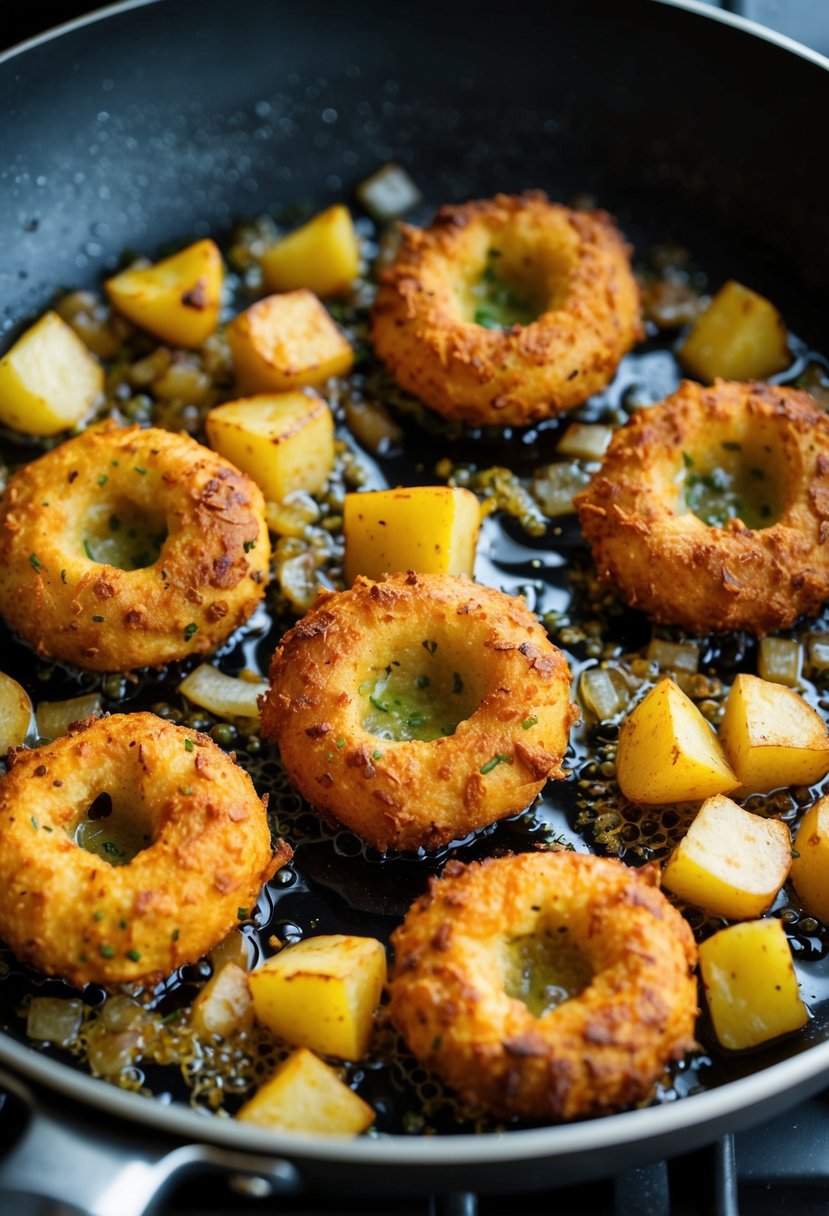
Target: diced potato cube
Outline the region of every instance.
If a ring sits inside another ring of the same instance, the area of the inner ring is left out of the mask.
[[[374,1011],[386,981],[386,954],[381,942],[371,938],[342,935],[326,935],[307,939],[284,949],[250,974],[249,979],[257,1019],[277,1037],[323,1054],[351,1060],[360,1059],[367,1051],[372,1031]]]
[[[440,486],[426,486],[348,494],[345,499],[344,514],[345,557],[344,576],[349,585],[359,574],[378,580],[383,574],[411,570],[421,573],[473,574],[481,514],[478,499],[467,489]]]
[[[359,265],[359,244],[349,210],[340,203],[318,214],[304,225],[281,239],[262,256],[261,263],[266,285],[271,291],[284,292],[305,288],[322,297],[344,294],[357,276]]]
[[[51,310],[22,335],[0,361],[0,423],[10,429],[34,436],[51,436],[71,427],[87,414],[104,388],[104,373],[98,362],[72,328]]]
[[[807,912],[829,925],[829,797],[823,797],[810,808],[803,817],[795,839],[791,874],[795,889]]]
[[[738,783],[726,760],[714,731],[695,705],[671,679],[664,679],[652,689],[624,721],[620,730],[616,761],[618,783],[625,796],[637,803],[654,804],[702,799],[732,790]]]
[[[760,917],[769,907],[786,880],[791,864],[791,836],[786,824],[750,813],[725,796],[717,795],[704,802],[688,831],[670,856],[663,871],[663,886],[688,902],[726,919],[745,920]]]
[[[613,429],[607,426],[595,424],[571,423],[557,446],[557,454],[579,459],[598,461],[602,459],[613,436]]]
[[[198,1034],[227,1037],[236,1031],[253,1024],[253,1007],[246,971],[235,963],[229,962],[212,976],[192,1004],[191,1024]]]
[[[204,239],[171,256],[148,267],[127,269],[106,282],[106,290],[115,309],[132,322],[165,342],[182,347],[198,347],[216,330],[220,311],[223,269],[220,251],[212,240]]]
[[[699,948],[700,967],[706,999],[717,1039],[723,1047],[733,1050],[748,1049],[800,1028],[808,1021],[808,1013],[801,999],[784,928],[776,917],[746,922],[723,929],[702,943]]]
[[[691,374],[706,382],[711,382],[718,377],[730,380],[762,379],[782,370],[790,363],[786,326],[779,312],[768,300],[732,279],[724,285],[696,321],[678,353],[681,362]]]
[[[255,393],[284,392],[308,386],[321,386],[329,377],[347,375],[353,363],[353,349],[316,296],[306,289],[265,297],[240,314],[228,325],[226,333],[238,382],[244,391]]]
[[[735,680],[729,693],[719,733],[726,754],[740,784],[740,793],[760,793],[787,786],[813,784],[829,772],[829,731],[819,715],[795,692],[781,684],[766,681],[742,672]]]
[[[15,680],[4,673],[0,673],[0,758],[4,757],[10,747],[19,747],[23,745],[31,729],[33,721],[33,710],[31,700],[23,687]]]
[[[209,664],[201,664],[184,679],[179,686],[179,691],[191,702],[219,717],[231,720],[245,720],[249,730],[251,722],[258,722],[260,715],[258,700],[268,689],[268,681],[254,681],[230,676]]]
[[[697,673],[699,664],[699,647],[692,643],[674,643],[660,639],[652,639],[647,648],[646,657],[651,662],[656,662],[661,670],[689,673]]]
[[[334,426],[332,414],[327,404],[319,395],[296,391],[273,395],[260,395],[223,404],[210,411],[206,419],[206,429],[209,443],[217,452],[250,476],[261,488],[267,500],[279,503],[295,492],[301,490],[312,494],[323,488],[334,464]]]
[[[309,1051],[301,1048],[285,1060],[276,1072],[238,1112],[237,1120],[270,1130],[329,1135],[355,1136],[366,1130],[374,1120],[375,1114],[372,1108],[342,1082],[331,1069]]]

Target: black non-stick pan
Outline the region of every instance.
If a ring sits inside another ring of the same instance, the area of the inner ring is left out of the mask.
[[[700,5],[644,0],[504,5],[313,1],[289,4],[252,0],[159,0],[118,6],[7,54],[0,62],[0,337],[3,347],[65,287],[95,284],[128,247],[152,253],[194,235],[227,233],[236,221],[299,202],[315,207],[350,197],[355,184],[392,158],[405,166],[431,204],[539,186],[561,200],[586,192],[615,214],[635,244],[678,241],[718,280],[739,278],[773,298],[806,350],[825,341],[829,245],[822,234],[829,170],[814,126],[829,104],[829,63]],[[217,1168],[260,1174],[287,1188],[306,1176],[330,1186],[385,1191],[519,1190],[581,1181],[698,1146],[813,1093],[829,1079],[829,999],[822,999],[820,958],[813,966],[813,1016],[805,1032],[756,1055],[696,1073],[684,1096],[614,1116],[567,1126],[427,1136],[386,1133],[352,1142],[279,1136],[197,1113],[178,1100],[154,1100],[107,1085],[25,1042],[11,997],[0,996],[0,1048],[7,1108],[23,1130],[0,1168],[0,1188],[48,1194],[101,1214],[141,1212],[166,1181],[185,1169]],[[322,852],[310,849],[302,882],[321,899],[322,932],[357,922],[357,931],[386,932],[438,863],[401,863],[397,871],[370,857],[351,884],[331,876]],[[3,633],[3,666],[31,685],[35,661],[24,647]],[[521,561],[503,559],[515,589],[528,577],[520,562],[544,556],[544,540],[529,553],[519,537]],[[523,847],[509,825],[469,848]],[[277,901],[266,914],[301,920],[307,905]],[[418,452],[441,455],[441,440],[420,436]],[[488,438],[491,464],[501,441]]]

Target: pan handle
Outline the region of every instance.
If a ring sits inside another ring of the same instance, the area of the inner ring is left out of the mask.
[[[3,1207],[3,1196],[34,1197],[49,1201],[49,1212],[61,1216],[82,1213],[86,1216],[142,1216],[174,1182],[189,1174],[216,1172],[238,1179],[251,1194],[294,1193],[301,1189],[301,1179],[296,1167],[286,1160],[236,1152],[207,1144],[186,1144],[170,1148],[170,1140],[117,1120],[92,1119],[82,1106],[37,1091],[0,1069],[0,1093],[21,1112],[22,1132],[0,1160],[0,1210],[14,1210]]]

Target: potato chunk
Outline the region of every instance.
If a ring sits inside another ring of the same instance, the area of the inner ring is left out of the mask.
[[[422,573],[443,573],[472,575],[481,515],[478,499],[469,490],[442,486],[425,486],[348,494],[345,499],[344,518],[345,551],[344,576],[349,585],[360,573],[376,580],[383,574],[411,570]]]
[[[372,1108],[342,1082],[331,1069],[306,1049],[300,1048],[285,1060],[276,1072],[238,1112],[237,1120],[267,1129],[330,1135],[355,1136],[368,1128],[376,1116]]]
[[[717,377],[730,380],[747,380],[762,379],[784,369],[790,362],[786,326],[779,312],[766,298],[733,280],[726,283],[714,297],[706,310],[699,316],[678,353],[681,362],[692,375],[710,384]]]
[[[813,784],[829,772],[829,732],[819,715],[795,692],[783,685],[743,673],[738,675],[729,693],[719,735],[727,757],[740,784],[740,793],[768,792],[779,787]]]
[[[733,1050],[747,1049],[801,1028],[808,1019],[808,1013],[801,999],[786,934],[781,922],[774,918],[746,922],[723,929],[702,943],[699,948],[700,967],[706,999],[717,1039],[723,1047]]]
[[[214,974],[198,995],[192,1006],[191,1025],[199,1034],[226,1037],[238,1030],[251,1025],[253,1021],[253,1010],[247,975],[244,969],[235,963],[229,962]]]
[[[309,938],[284,949],[250,974],[249,979],[257,1019],[277,1037],[323,1054],[351,1060],[360,1059],[367,1050],[372,1031],[374,1011],[386,981],[386,955],[382,944],[375,939],[343,935],[329,935]]]
[[[243,391],[255,393],[285,392],[307,386],[317,387],[333,376],[342,376],[349,372],[353,363],[353,350],[318,298],[309,290],[298,290],[288,293],[265,297],[237,316],[226,329],[237,379]]]
[[[100,365],[71,327],[51,310],[25,332],[0,360],[0,423],[13,430],[35,436],[51,436],[71,427],[89,412],[104,387],[104,374]]]
[[[34,723],[33,709],[31,701],[24,688],[15,680],[4,673],[0,672],[0,757],[4,757],[9,748],[22,746],[30,732]]]
[[[266,285],[271,291],[284,292],[305,288],[322,297],[338,295],[346,292],[357,275],[359,267],[359,244],[350,213],[344,205],[338,204],[318,214],[304,225],[281,239],[262,256],[261,263]]]
[[[795,889],[807,912],[829,925],[829,797],[823,797],[806,812],[799,827],[794,846],[795,856],[793,860],[791,874]]]
[[[787,878],[791,864],[791,841],[789,829],[784,823],[749,813],[726,796],[718,795],[704,802],[688,831],[670,856],[663,871],[663,886],[688,902],[726,919],[747,920],[759,917],[768,909]]]
[[[301,490],[313,494],[323,488],[334,464],[334,426],[332,413],[320,395],[296,391],[272,395],[260,395],[223,404],[210,411],[206,419],[207,436],[211,447],[254,480],[261,488],[267,500],[281,503],[291,494]]]
[[[184,347],[197,347],[213,333],[218,323],[223,277],[223,269],[220,251],[212,240],[204,239],[171,256],[148,267],[128,269],[105,282],[107,293],[115,309],[132,322],[165,342]]]
[[[715,733],[694,704],[671,679],[665,679],[653,688],[624,721],[620,730],[616,762],[618,782],[625,796],[637,803],[654,804],[702,799],[734,789],[738,782],[727,762]]]

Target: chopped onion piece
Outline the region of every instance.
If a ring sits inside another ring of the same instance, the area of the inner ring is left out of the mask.
[[[253,960],[253,947],[251,942],[238,928],[234,928],[215,946],[210,950],[208,957],[215,975],[231,962],[246,971],[250,969],[250,965]]]
[[[533,496],[546,515],[551,518],[575,513],[573,502],[574,496],[588,485],[591,479],[589,474],[576,463],[561,463],[545,466],[536,472],[532,486]]]
[[[304,537],[308,527],[318,521],[320,514],[319,506],[310,495],[300,490],[289,495],[284,501],[279,503],[271,501],[266,502],[266,513],[269,530],[279,535],[300,538]]]
[[[813,635],[809,643],[809,656],[810,666],[813,672],[824,672],[829,671],[829,634]]]
[[[802,647],[798,641],[771,637],[761,639],[758,656],[758,674],[762,679],[783,684],[789,687],[796,687],[800,681],[802,662]]]
[[[102,697],[97,694],[90,694],[62,701],[52,702],[43,701],[39,703],[36,716],[38,736],[42,739],[56,739],[69,733],[71,725],[91,716],[100,714],[102,709]]]
[[[293,606],[301,612],[307,611],[315,600],[319,586],[313,560],[309,553],[301,553],[282,562],[276,569],[276,575],[282,591]]]
[[[128,1029],[141,1028],[148,1025],[151,1021],[151,1017],[143,1006],[132,998],[124,994],[115,994],[108,999],[103,1006],[99,1015],[98,1023],[109,1031],[120,1032]]]
[[[649,644],[646,654],[647,659],[652,662],[656,662],[661,670],[697,673],[699,663],[699,647],[691,643],[674,643],[654,638]]]
[[[116,1077],[130,1066],[142,1054],[144,1047],[144,1035],[141,1028],[137,1026],[117,1032],[104,1031],[90,1037],[87,1058],[93,1075],[108,1077]]]
[[[234,963],[228,963],[223,969],[213,976],[197,997],[192,1006],[191,1024],[197,1033],[227,1037],[253,1021],[252,999],[245,969]]]
[[[615,717],[628,703],[630,694],[625,681],[621,674],[610,669],[593,666],[582,673],[579,684],[579,696],[585,707],[601,722]]]
[[[404,433],[400,426],[393,420],[384,406],[375,402],[349,400],[345,406],[345,416],[348,427],[359,443],[374,455],[388,454],[389,450],[400,446],[404,438]]]
[[[230,719],[239,718],[259,721],[258,697],[267,691],[268,683],[262,680],[254,682],[229,676],[209,664],[202,664],[186,677],[179,686],[179,691],[191,702],[221,718]]]
[[[60,1045],[66,1045],[76,1037],[82,1023],[83,1005],[80,1000],[45,997],[36,997],[31,1000],[28,1010],[26,1032],[29,1038],[40,1041],[47,1041]]]
[[[22,746],[31,729],[33,718],[32,704],[28,695],[19,683],[5,673],[0,673],[0,755],[4,755],[9,748]]]
[[[356,187],[355,194],[358,200],[368,213],[377,221],[385,223],[400,217],[417,205],[421,199],[421,193],[405,169],[393,162],[389,162]]]
[[[607,425],[572,423],[568,428],[557,446],[557,452],[564,456],[587,460],[601,460],[613,436],[613,429]]]

